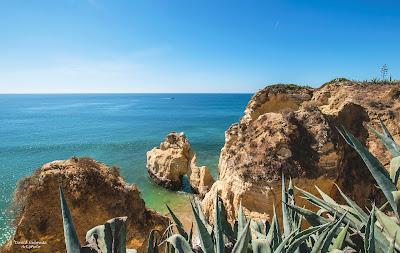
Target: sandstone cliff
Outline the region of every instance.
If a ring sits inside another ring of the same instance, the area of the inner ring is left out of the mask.
[[[184,176],[188,176],[191,185],[194,192],[204,195],[210,188],[214,181],[207,167],[206,166],[198,167],[196,164],[196,157],[195,153],[192,149],[189,142],[184,133],[180,133],[172,132],[166,136],[165,141],[161,143],[159,147],[156,147],[147,152],[147,169],[150,176],[154,181],[156,183],[166,188],[173,190],[180,190],[182,187],[182,179]]]
[[[340,79],[316,89],[287,85],[277,85],[269,86],[258,92],[251,98],[240,122],[231,126],[226,132],[225,144],[221,151],[219,163],[219,177],[203,200],[203,205],[208,215],[212,214],[214,194],[218,192],[222,197],[227,207],[230,216],[236,215],[236,209],[241,201],[247,213],[254,217],[268,218],[272,211],[272,203],[280,208],[280,179],[282,173],[293,178],[296,185],[310,191],[314,191],[312,186],[317,185],[326,192],[337,195],[332,183],[338,183],[340,187],[361,204],[366,204],[369,198],[378,198],[371,176],[362,161],[354,151],[343,142],[335,127],[345,127],[364,143],[379,159],[387,164],[390,156],[384,147],[363,124],[368,123],[378,129],[379,118],[383,120],[396,139],[399,139],[399,128],[400,84],[381,85],[369,84],[365,85]]]
[[[128,216],[127,237],[127,247],[139,249],[139,252],[144,252],[147,245],[148,234],[154,227],[162,231],[168,224],[168,219],[146,208],[137,186],[126,183],[120,176],[117,168],[110,168],[89,158],[72,158],[68,160],[51,162],[38,169],[33,175],[20,181],[15,196],[15,204],[21,210],[16,220],[16,231],[14,237],[3,247],[2,252],[28,252],[19,245],[13,244],[13,240],[17,242],[32,241],[42,241],[47,243],[38,248],[29,252],[65,252],[63,229],[58,190],[59,185],[63,186],[65,194],[81,244],[85,241],[86,231],[95,226],[103,224],[108,220],[115,217]]]

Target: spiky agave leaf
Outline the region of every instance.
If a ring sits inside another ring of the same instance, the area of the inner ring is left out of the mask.
[[[327,204],[334,206],[340,206],[336,201],[324,192],[317,186],[315,184],[315,187],[322,198]]]
[[[300,188],[296,187],[297,190],[300,191],[303,196],[303,198],[325,211],[333,213],[339,212],[335,209],[335,206],[330,203],[328,203],[322,199]],[[344,210],[340,210],[343,211],[344,213]]]
[[[398,211],[397,206],[392,195],[392,192],[397,190],[396,186],[393,183],[390,176],[386,170],[376,157],[375,157],[361,144],[359,140],[350,133],[345,130],[346,135],[351,142],[354,148],[358,153],[361,157],[371,173],[374,178],[383,192],[387,200],[391,206],[398,219],[399,217]]]
[[[298,231],[294,231],[291,233],[282,240],[279,245],[275,248],[274,253],[278,253],[285,252],[285,250],[284,249],[287,243],[295,233],[299,232]]]
[[[193,252],[188,242],[183,236],[179,234],[175,234],[168,238],[167,241],[175,248],[178,253],[191,253]]]
[[[67,253],[80,253],[81,248],[79,240],[73,223],[72,217],[65,198],[63,190],[60,186],[59,188],[60,200],[62,214],[65,242]]]
[[[318,237],[318,238],[314,244],[312,248],[311,253],[315,253],[322,252],[321,250],[323,246],[325,240],[330,230],[332,225],[329,225]]]
[[[216,253],[223,253],[224,251],[224,244],[222,228],[221,219],[221,210],[219,202],[218,194],[216,194],[215,201],[215,205],[214,218],[215,218],[214,225],[215,227],[214,232],[215,240],[216,246],[215,244]]]
[[[333,251],[334,249],[341,250],[343,247],[344,243],[349,227],[349,223],[347,223],[347,225],[340,231],[333,244],[332,249]]]
[[[347,203],[352,209],[352,213],[365,223],[367,223],[368,219],[368,216],[361,207],[358,206],[355,202],[345,195],[338,185],[336,183],[335,185],[343,198],[344,198]]]
[[[329,246],[330,246],[332,242],[334,237],[335,237],[337,229],[339,228],[346,215],[346,214],[347,213],[343,214],[341,218],[335,223],[328,233],[323,244],[321,251],[324,252],[328,252]]]
[[[104,253],[108,253],[117,252],[126,253],[126,223],[127,217],[117,217],[107,221],[104,225],[100,225],[93,228],[87,231],[86,236],[86,241],[90,244],[92,248],[96,249],[100,249]]]
[[[240,202],[238,213],[237,219],[238,223],[238,238],[241,235],[247,223],[247,219],[243,209],[242,203]]]
[[[388,242],[389,239],[388,238],[381,229],[377,229],[377,227],[376,226],[374,230],[375,244],[375,248],[377,251],[378,252],[387,252],[387,251],[390,246],[390,245]]]
[[[333,199],[319,188],[316,186],[315,185],[316,188],[323,200],[337,212],[343,216],[345,220],[344,220],[346,223],[351,222],[355,225],[353,226],[357,226],[361,227],[362,225],[362,219],[357,216],[359,215],[353,215],[352,210],[347,210],[340,205]]]
[[[273,239],[274,235],[275,225],[276,220],[274,216],[271,223],[271,224],[266,236],[266,239],[269,245],[272,247],[273,242],[274,238]]]
[[[248,221],[239,237],[232,250],[232,253],[247,253],[248,247],[248,245],[251,239],[251,235],[249,225],[250,227],[250,221]]]
[[[344,133],[346,132],[342,132],[342,130],[337,127],[335,127],[339,133],[345,141],[347,144],[353,148],[354,148],[354,146],[352,142],[347,135],[347,134]]]
[[[317,188],[320,192],[321,196],[325,197],[328,201],[323,200],[308,192],[299,188],[297,188],[304,196],[306,200],[319,207],[322,209],[321,212],[328,212],[332,215],[335,215],[337,213],[343,215],[348,212],[344,209],[326,194],[322,192],[319,188]],[[347,214],[345,217],[345,222],[351,222],[350,225],[355,228],[358,229],[362,227],[362,221],[356,217],[351,214]]]
[[[286,253],[292,253],[296,251],[300,246],[300,245],[308,239],[311,235],[319,232],[331,225],[331,223],[327,223],[319,226],[312,226],[298,233],[292,238],[288,247],[286,251]]]
[[[400,156],[396,157],[395,156],[392,160],[391,158],[389,169],[390,176],[392,180],[393,183],[397,186],[398,181],[400,176]]]
[[[392,136],[382,121],[380,121],[380,124],[382,128],[383,132],[384,133],[379,133],[379,132],[369,125],[367,125],[370,130],[377,136],[391,153],[393,157],[395,157],[400,156],[400,147],[394,140]]]
[[[199,201],[193,200],[192,203],[192,209],[193,207],[196,211],[199,217],[206,228],[209,234],[212,234],[212,227],[208,222],[208,221],[204,214],[200,204]]]
[[[311,226],[317,226],[322,225],[329,222],[329,220],[309,210],[297,206],[293,206],[288,204],[287,206],[295,212],[304,217]]]
[[[179,233],[180,234],[187,240],[188,240],[188,234],[186,232],[182,223],[179,219],[167,204],[166,205],[166,206],[174,222]]]
[[[291,230],[295,230],[301,227],[301,225],[302,217],[295,212],[290,209],[287,208],[287,210],[290,216],[291,220]],[[287,203],[291,205],[295,205],[296,201],[295,200],[295,195],[294,188],[292,180],[292,178],[290,178],[287,192],[288,196],[288,200]]]
[[[395,238],[396,240],[396,244],[399,245],[400,245],[400,238],[394,236],[400,232],[400,226],[390,217],[385,214],[381,211],[379,209],[375,208],[375,213],[376,217],[383,229],[383,230],[389,238]]]
[[[394,140],[394,139],[389,131],[382,120],[380,119],[379,118],[380,124],[380,125],[385,136],[393,140]]]
[[[271,245],[273,250],[275,250],[281,242],[282,240],[280,228],[276,212],[275,205],[273,205],[273,214],[274,214],[273,218],[273,222],[274,224],[271,228],[269,233],[271,233],[272,241]]]
[[[232,227],[228,220],[228,217],[227,212],[224,203],[220,197],[218,197],[219,201],[219,205],[220,211],[221,224],[223,232],[228,238],[231,242],[232,241],[236,240],[237,237],[236,237]]]
[[[191,204],[192,208],[195,219],[197,229],[197,233],[199,237],[200,241],[201,247],[204,253],[214,253],[214,246],[212,238],[207,229],[205,225],[199,215],[192,202]]]
[[[285,177],[282,173],[282,184],[281,188],[282,206],[282,222],[283,220],[284,233],[285,237],[289,236],[289,235],[291,232],[291,218],[289,214],[288,207],[287,209],[286,203],[288,203],[288,195],[286,191]]]
[[[374,234],[375,228],[375,223],[376,219],[375,214],[375,206],[373,206],[366,226],[364,244],[364,249],[366,253],[374,253],[375,251],[375,232]]]

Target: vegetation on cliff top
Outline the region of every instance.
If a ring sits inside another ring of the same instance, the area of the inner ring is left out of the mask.
[[[307,88],[312,89],[312,87],[307,85],[300,85],[291,83],[285,84],[287,83],[277,83],[279,84],[268,85],[267,87],[270,89],[276,89],[278,90],[283,89],[288,90],[286,89],[293,90],[304,88]]]
[[[400,83],[400,80],[391,80],[385,79],[373,78],[369,80],[352,80],[342,77],[337,77],[339,78],[335,78],[321,85],[320,88],[322,88],[328,85],[334,84],[337,83],[345,83],[351,85],[359,85],[363,86],[368,85],[395,85]]]
[[[339,77],[331,80],[322,84],[319,88],[322,88],[332,84],[339,83],[345,83],[351,85],[362,85],[360,86],[369,85],[393,85],[400,84],[400,80],[391,79],[387,79],[373,78],[369,80],[353,80],[343,77]],[[308,88],[313,89],[311,86],[307,85],[301,85],[290,83],[287,84],[283,83],[277,83],[279,84],[274,84],[266,86],[269,88],[290,90],[294,90],[302,88]]]

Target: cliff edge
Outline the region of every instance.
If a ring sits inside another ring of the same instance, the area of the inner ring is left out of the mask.
[[[16,232],[12,239],[2,248],[0,252],[28,252],[24,247],[26,241],[37,242],[43,242],[39,248],[28,250],[32,252],[65,252],[63,229],[58,190],[59,184],[64,188],[65,196],[71,211],[72,216],[81,244],[85,241],[86,231],[98,225],[103,224],[112,217],[127,216],[127,246],[144,252],[147,246],[148,233],[153,229],[158,229],[162,232],[168,225],[168,219],[151,210],[147,209],[138,189],[135,185],[126,183],[120,175],[116,167],[111,168],[90,158],[73,158],[64,161],[55,161],[44,165],[31,176],[21,180],[18,185],[15,195],[14,203],[19,212],[16,222]]]

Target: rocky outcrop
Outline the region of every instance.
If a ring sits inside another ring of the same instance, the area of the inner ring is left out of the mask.
[[[202,199],[205,195],[211,188],[214,182],[214,178],[212,176],[207,166],[203,166],[199,167],[195,164],[196,159],[194,158],[192,162],[192,163],[190,171],[189,179],[192,189],[195,193],[199,194]]]
[[[311,99],[313,91],[313,89],[306,87],[301,87],[294,85],[276,85],[267,87],[260,91],[255,94],[249,102],[245,110],[245,113],[241,121],[251,121],[258,118],[259,116],[269,112],[285,112],[297,110],[303,102]]]
[[[86,231],[98,225],[104,224],[108,220],[114,217],[127,216],[127,246],[143,252],[147,246],[148,233],[153,229],[164,230],[168,224],[167,218],[151,210],[147,209],[138,189],[135,185],[128,184],[120,176],[117,167],[110,168],[89,158],[72,158],[68,160],[51,162],[38,169],[33,175],[20,181],[15,196],[15,205],[20,210],[16,220],[16,228],[15,235],[4,247],[1,252],[27,252],[19,242],[31,241],[46,242],[40,248],[30,250],[30,252],[65,252],[63,229],[58,186],[62,185],[68,203],[79,238],[82,244],[85,240]]]
[[[288,85],[279,85],[269,86],[255,94],[251,99],[240,122],[231,126],[225,133],[225,145],[221,151],[219,163],[219,177],[203,200],[203,206],[209,216],[212,212],[214,195],[217,191],[224,201],[230,216],[236,215],[237,208],[241,202],[247,213],[256,218],[268,218],[272,211],[272,203],[280,208],[280,180],[282,173],[293,178],[297,186],[312,191],[313,185],[317,185],[325,191],[335,195],[336,193],[332,183],[336,183],[361,204],[367,204],[367,200],[371,198],[380,199],[371,177],[363,162],[353,150],[345,144],[334,127],[345,127],[364,143],[382,161],[388,164],[390,156],[382,145],[363,124],[368,123],[376,128],[380,117],[392,132],[395,138],[399,139],[399,106],[400,84],[380,85],[365,85],[345,80],[337,80],[318,89]]]
[[[165,141],[161,143],[159,147],[156,147],[147,152],[147,169],[150,176],[157,184],[172,190],[178,190],[182,188],[182,179],[184,176],[188,176],[193,190],[203,196],[209,189],[214,181],[207,167],[206,166],[198,167],[196,164],[196,157],[195,153],[192,149],[189,142],[184,133],[180,133],[172,132],[166,136]]]
[[[172,190],[177,190],[181,189],[183,176],[189,173],[191,162],[194,157],[194,153],[191,148],[189,142],[184,134],[185,133],[178,133],[174,132],[167,135],[165,141],[161,143],[159,147],[156,147],[147,152],[147,169],[150,176],[157,184]]]

